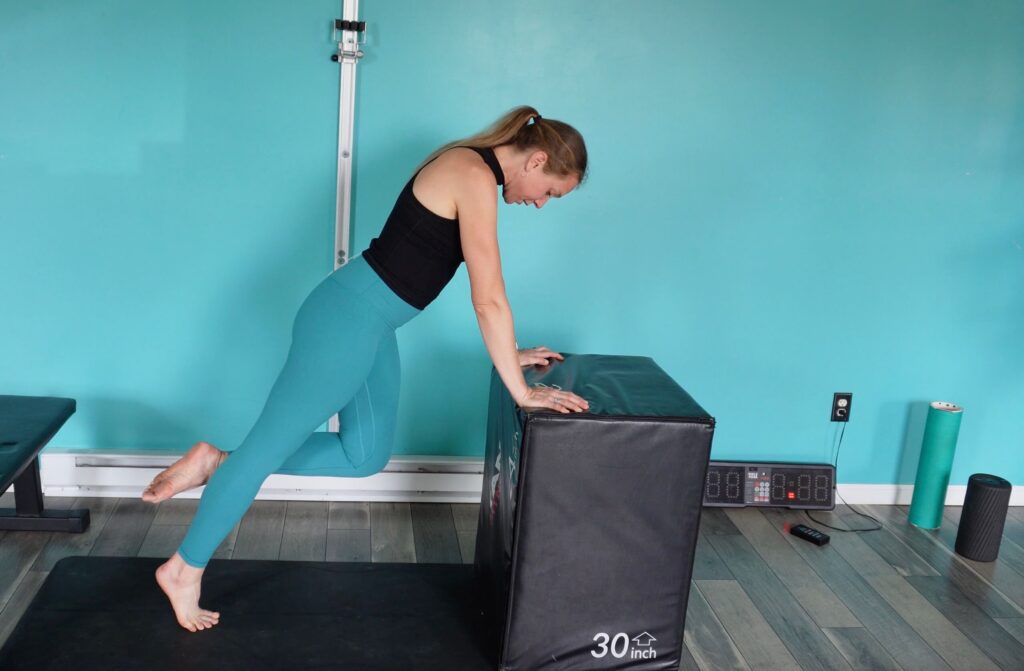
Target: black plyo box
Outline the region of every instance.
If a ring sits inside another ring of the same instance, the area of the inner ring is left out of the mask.
[[[565,414],[550,410],[522,410],[511,398],[496,371],[492,369],[483,483],[474,568],[501,671],[632,669],[677,669],[706,473],[715,420],[649,357],[563,354],[566,359],[523,370],[528,383],[569,390],[590,401],[589,412]]]

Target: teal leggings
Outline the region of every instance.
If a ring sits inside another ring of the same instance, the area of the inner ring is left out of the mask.
[[[265,479],[272,474],[363,477],[382,471],[391,456],[399,397],[400,365],[395,330],[421,312],[394,293],[359,255],[321,281],[301,304],[293,323],[291,344],[286,360],[252,429],[209,479],[191,525],[177,552],[191,566],[204,568],[218,546],[247,511]],[[340,433],[315,431],[333,414],[339,414]]]

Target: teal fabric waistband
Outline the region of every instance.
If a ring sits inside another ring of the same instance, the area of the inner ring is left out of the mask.
[[[366,301],[384,320],[392,328],[397,329],[423,311],[408,303],[396,294],[380,277],[361,255],[351,258],[348,262],[331,273],[330,278]]]

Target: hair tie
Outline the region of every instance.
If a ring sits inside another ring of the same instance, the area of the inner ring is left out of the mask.
[[[538,112],[533,118],[533,120],[534,124],[535,124],[541,120],[541,116]]]

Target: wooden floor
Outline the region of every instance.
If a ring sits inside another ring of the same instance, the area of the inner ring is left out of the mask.
[[[952,553],[960,508],[947,508],[941,530],[931,533],[908,526],[904,507],[859,506],[882,521],[885,529],[861,534],[831,532],[832,544],[819,548],[782,532],[784,523],[808,523],[802,512],[749,509],[704,511],[685,629],[683,669],[922,669],[1024,669],[1024,509],[1011,507],[999,559],[992,563],[971,562]],[[472,563],[475,543],[477,505],[256,501],[215,553],[217,558],[382,562]],[[199,501],[174,499],[155,506],[135,499],[45,497],[46,508],[90,508],[92,521],[87,533],[0,532],[0,641],[4,642],[56,561],[70,555],[167,557],[176,550]],[[834,514],[815,514],[836,526],[868,524],[841,506]],[[0,496],[0,507],[14,507],[11,493]]]

